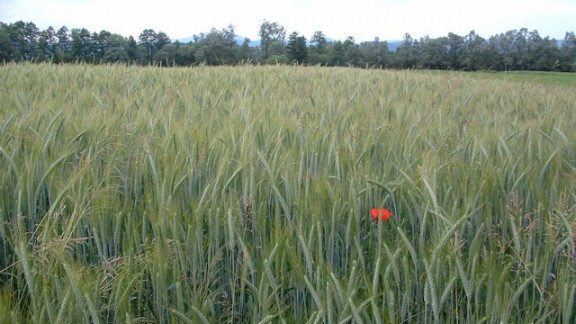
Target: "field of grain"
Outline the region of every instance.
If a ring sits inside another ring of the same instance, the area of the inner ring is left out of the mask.
[[[483,78],[468,78],[454,72],[438,75],[416,72],[279,66],[202,67],[176,69],[112,66],[7,65],[0,67],[0,322],[63,323],[240,323],[399,323],[480,323],[575,322],[576,316],[576,92],[571,87]],[[394,214],[387,222],[372,220],[371,208],[387,208]]]

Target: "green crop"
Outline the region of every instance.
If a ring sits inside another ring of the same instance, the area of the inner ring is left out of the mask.
[[[172,69],[149,67],[26,64],[0,66],[0,322],[187,323],[238,322],[336,323],[459,322],[574,322],[576,292],[576,94],[571,87],[485,78],[464,78],[458,73],[429,74],[420,72],[281,66],[198,67]],[[370,215],[371,208],[387,208],[395,214],[387,222],[375,222]]]

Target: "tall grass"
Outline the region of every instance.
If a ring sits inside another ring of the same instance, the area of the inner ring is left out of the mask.
[[[302,67],[206,67],[170,69],[112,66],[7,65],[0,68],[0,322],[262,322],[571,322],[575,320],[576,276],[576,146],[576,96],[570,88],[463,78],[456,74],[428,75],[411,72]],[[375,207],[387,207],[395,214],[387,223],[374,223],[368,212]]]

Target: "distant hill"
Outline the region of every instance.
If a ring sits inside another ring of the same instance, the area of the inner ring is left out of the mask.
[[[173,41],[177,41],[181,43],[186,43],[193,42],[194,40],[194,36],[189,36],[191,37],[180,38]],[[259,47],[260,45],[260,39],[254,40],[250,39],[249,46],[254,47]],[[236,41],[238,45],[242,45],[244,42],[245,37],[241,36],[235,36]]]
[[[187,37],[178,39],[171,40],[174,42],[187,43],[194,41],[194,37],[192,35],[191,37]]]
[[[388,47],[389,51],[394,52],[398,49],[397,48],[401,46],[403,42],[403,40],[390,40],[392,41],[387,41],[388,45]]]

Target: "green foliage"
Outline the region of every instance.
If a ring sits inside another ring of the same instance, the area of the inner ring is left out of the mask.
[[[150,67],[10,64],[0,67],[0,178],[0,321],[43,323],[76,322],[376,322],[573,322],[576,287],[576,193],[574,172],[576,168],[576,98],[572,88],[552,84],[522,83],[493,79],[464,77],[459,73],[443,73],[276,66],[202,67],[174,69]],[[384,206],[395,214],[386,222],[373,222],[369,209]]]
[[[289,36],[289,40],[287,46],[287,54],[290,60],[297,63],[306,63],[308,54],[307,49],[306,43],[306,39],[304,36],[300,36],[295,32]]]
[[[197,60],[208,65],[212,65],[233,64],[237,62],[237,49],[238,45],[236,44],[234,26],[231,25],[220,31],[212,29],[210,33],[206,35],[201,35],[196,41],[194,46]]]
[[[249,63],[282,64],[303,63],[311,65],[334,66],[350,66],[368,68],[431,69],[475,71],[501,71],[518,70],[576,72],[576,38],[573,32],[567,32],[562,42],[546,37],[541,37],[537,30],[529,31],[525,28],[495,35],[486,40],[472,31],[464,37],[450,32],[447,36],[433,39],[427,36],[415,40],[410,34],[405,34],[403,43],[394,51],[390,51],[387,43],[377,39],[357,44],[352,36],[343,41],[329,41],[321,31],[315,31],[307,45],[305,37],[294,31],[286,42],[286,29],[277,22],[263,20],[259,29],[260,46],[252,46],[248,38],[240,45],[232,25],[220,30],[214,28],[207,34],[194,35],[193,41],[182,43],[178,41],[172,42],[164,32],[156,32],[152,29],[145,29],[138,37],[139,43],[131,36],[127,38],[104,30],[99,33],[91,33],[85,28],[68,30],[65,26],[56,31],[51,26],[41,32],[33,23],[20,21],[7,25],[0,21],[0,60],[7,62],[19,62],[88,63],[96,64],[109,63],[124,63],[144,65],[177,66],[206,65],[233,65]]]
[[[279,55],[283,54],[283,49],[285,42],[286,32],[284,27],[277,22],[271,22],[264,20],[260,26],[259,35],[260,36],[261,60],[264,61],[275,55]]]

